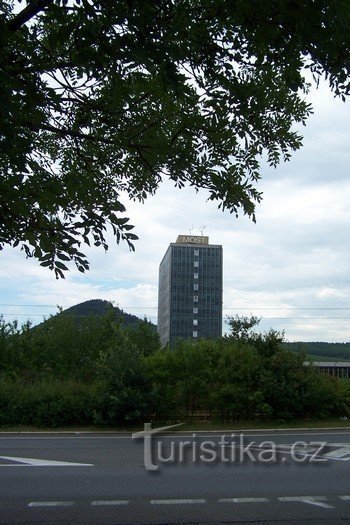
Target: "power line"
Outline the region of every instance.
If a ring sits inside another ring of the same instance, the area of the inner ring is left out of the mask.
[[[224,307],[223,306],[223,310],[251,310],[272,311],[276,310],[280,311],[299,310],[350,310],[350,306],[348,307],[317,307],[319,306],[311,307],[277,307],[271,308],[255,306],[248,307],[232,306]],[[31,307],[58,308],[56,307],[65,308],[70,308],[78,305],[77,304],[69,305],[61,305],[57,304],[0,304],[0,307]],[[135,309],[158,309],[158,306],[146,306],[142,305],[138,306],[124,306],[124,305],[120,308]],[[105,309],[107,305],[94,305],[93,308],[96,309],[98,308]]]
[[[283,321],[287,322],[292,321],[308,321],[315,320],[319,321],[334,320],[345,320],[349,321],[350,317],[262,317],[260,321]],[[45,317],[46,314],[17,313],[16,313],[2,313],[0,315],[4,316],[19,317]],[[81,315],[74,315],[75,318],[86,318],[93,314]],[[147,319],[157,319],[157,316],[147,316]]]

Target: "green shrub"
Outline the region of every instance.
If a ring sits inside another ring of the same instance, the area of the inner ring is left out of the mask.
[[[88,384],[81,383],[70,380],[64,381],[46,379],[30,384],[26,384],[20,380],[3,379],[0,382],[0,425],[26,425],[54,427],[69,425],[85,425],[93,423],[94,413],[98,408],[96,404],[99,385],[94,383]]]

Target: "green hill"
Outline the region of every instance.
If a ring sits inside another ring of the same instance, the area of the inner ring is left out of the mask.
[[[73,316],[77,318],[77,320],[91,316],[103,316],[110,311],[114,314],[116,319],[123,319],[126,326],[130,326],[134,325],[141,319],[134,315],[126,313],[118,307],[113,306],[111,302],[105,300],[97,299],[92,299],[78,304],[64,310],[56,315],[68,315]],[[151,323],[149,323],[153,325],[156,331],[156,326]]]
[[[314,360],[333,361],[350,361],[350,342],[342,343],[314,342],[285,342],[283,344],[286,349],[296,352],[303,352],[308,355]]]

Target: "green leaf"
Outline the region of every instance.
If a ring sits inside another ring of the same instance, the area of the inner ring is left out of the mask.
[[[48,267],[52,265],[52,262],[50,261],[44,261],[39,264],[44,267]]]
[[[64,271],[68,270],[68,267],[63,264],[63,263],[59,261],[55,261],[55,267],[59,269]]]

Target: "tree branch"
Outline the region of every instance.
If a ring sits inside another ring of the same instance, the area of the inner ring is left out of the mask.
[[[76,131],[71,130],[66,128],[57,128],[53,126],[44,124],[35,125],[27,122],[22,123],[29,129],[35,132],[42,131],[46,131],[51,132],[63,137],[69,136],[70,137],[88,141],[90,142],[99,143],[110,145],[116,144],[111,140],[106,139],[102,138],[99,138]]]
[[[52,3],[53,3],[53,0],[33,0],[28,3],[26,7],[21,11],[8,23],[8,27],[11,31],[15,31],[19,30],[22,26],[35,16],[41,11],[42,11]]]

